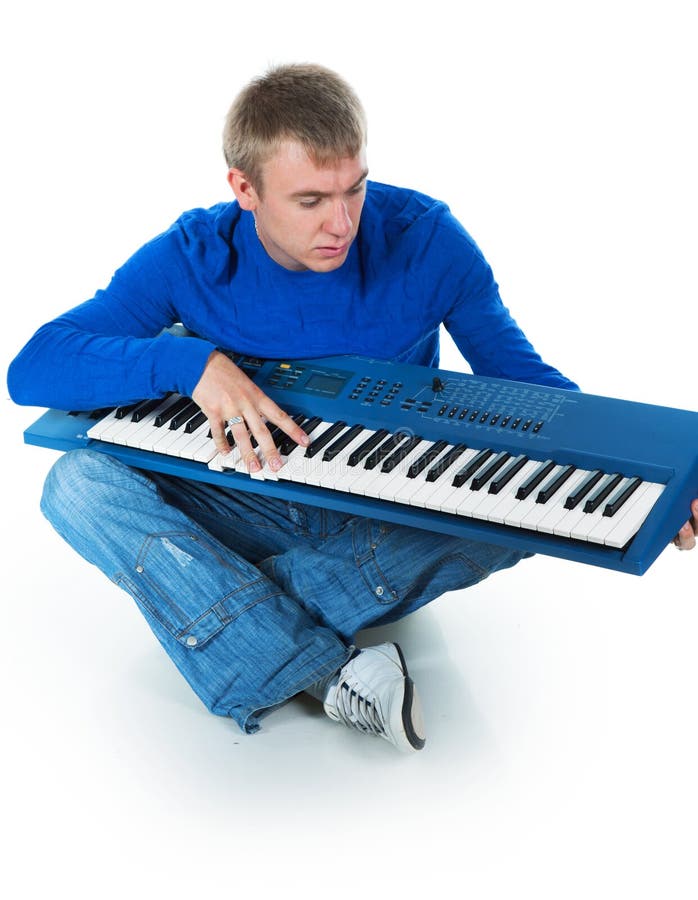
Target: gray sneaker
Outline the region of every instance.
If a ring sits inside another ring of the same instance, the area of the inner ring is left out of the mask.
[[[360,650],[340,670],[338,680],[329,686],[324,703],[324,710],[330,718],[367,734],[379,735],[403,751],[421,750],[425,745],[424,727],[421,706],[413,681],[409,676],[403,654],[396,643],[384,643]]]

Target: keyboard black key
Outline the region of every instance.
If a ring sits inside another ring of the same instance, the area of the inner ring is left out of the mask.
[[[165,397],[160,399],[156,404],[153,411],[156,412],[163,413],[167,411],[176,401],[176,395],[174,398],[170,393]],[[155,425],[155,421],[152,422],[153,426]]]
[[[593,513],[599,506],[610,494],[623,479],[623,476],[619,474],[610,475],[598,486],[596,490],[586,502],[583,509],[584,513]]]
[[[452,483],[454,487],[460,487],[492,456],[494,451],[490,449],[483,449],[467,464],[456,474]]]
[[[165,398],[159,398],[145,401],[137,406],[133,411],[131,418],[132,422],[137,423],[143,420],[145,416],[157,409],[159,405],[163,402]]]
[[[426,478],[426,482],[434,482],[446,472],[450,467],[462,454],[467,448],[467,444],[456,444],[445,454],[444,454],[428,472]]]
[[[489,485],[488,492],[492,494],[498,494],[511,480],[521,469],[528,461],[528,457],[522,454],[512,460],[497,478],[493,479]]]
[[[176,430],[189,421],[200,409],[197,404],[192,401],[189,401],[182,410],[178,412],[171,418],[169,428],[172,430]]]
[[[626,485],[622,485],[603,510],[603,516],[609,517],[614,515],[619,510],[642,483],[642,479],[638,476],[633,476]]]
[[[364,429],[363,425],[359,424],[351,427],[336,439],[330,446],[325,449],[322,459],[326,462],[330,462],[356,438]]]
[[[397,432],[392,434],[371,453],[366,459],[364,463],[364,468],[368,470],[372,469],[385,459],[402,441],[409,437],[407,432]]]
[[[347,461],[347,465],[351,466],[355,466],[375,448],[382,441],[389,435],[388,429],[380,429],[371,435],[357,448],[351,453]]]
[[[560,472],[551,479],[539,493],[536,498],[536,503],[546,503],[568,479],[572,475],[576,468],[573,464],[568,464],[562,468]]]
[[[328,428],[320,435],[306,448],[305,455],[308,458],[313,458],[319,451],[323,449],[347,428],[347,423],[343,421],[337,421]]]
[[[505,451],[501,451],[481,471],[478,475],[474,477],[470,485],[470,489],[476,491],[480,490],[506,463],[511,457],[509,453]]]
[[[381,467],[382,473],[389,473],[410,453],[424,440],[419,436],[414,435],[403,443],[389,456],[385,459]]]
[[[130,413],[138,407],[142,401],[138,401],[127,405],[120,406],[115,409],[114,416],[117,419],[121,419],[126,417]]]
[[[269,423],[267,423],[271,439],[277,449],[280,442],[285,434],[282,430],[280,426],[269,427]]]
[[[185,433],[190,434],[197,430],[202,425],[203,425],[207,418],[205,414],[201,411],[199,411],[188,421],[185,427]]]
[[[414,478],[418,475],[449,445],[445,440],[438,440],[430,448],[411,465],[407,473],[407,477]]]
[[[517,500],[525,500],[542,482],[555,468],[555,464],[553,460],[547,460],[540,465],[517,490],[516,497]]]
[[[604,473],[600,470],[593,470],[582,482],[567,498],[563,508],[570,510],[575,508],[592,488],[600,481]]]
[[[293,421],[302,427],[303,431],[309,436],[316,427],[324,420],[320,417],[316,416],[307,419],[303,414],[298,414],[293,417]],[[287,434],[278,447],[280,454],[287,456],[299,445]]]
[[[270,423],[266,422],[269,430],[270,438],[278,450],[279,448],[279,443],[284,435],[285,434],[279,426],[273,426],[269,427]],[[250,440],[252,448],[255,449],[258,447],[258,442],[255,436],[250,433]]]
[[[188,397],[181,397],[156,416],[154,423],[155,427],[161,427],[168,422],[191,402]]]

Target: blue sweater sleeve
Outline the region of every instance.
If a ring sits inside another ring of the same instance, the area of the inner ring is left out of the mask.
[[[116,272],[106,290],[97,292],[95,297],[40,328],[14,360],[8,370],[8,387],[12,398],[16,403],[67,409],[86,409],[162,396],[170,390],[190,395],[199,379],[214,345],[194,337],[183,337],[161,332],[179,321],[168,278],[177,277],[170,234],[166,233],[147,244]]]
[[[443,249],[452,262],[444,276],[452,303],[443,316],[444,325],[475,374],[575,390],[579,390],[577,385],[552,366],[544,362],[527,338],[502,301],[491,269],[476,244],[458,222],[449,214],[450,222],[441,231]]]

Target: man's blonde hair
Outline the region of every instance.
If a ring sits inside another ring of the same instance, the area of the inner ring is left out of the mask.
[[[235,99],[226,118],[223,136],[223,150],[228,167],[240,169],[259,193],[262,189],[262,168],[284,139],[299,141],[316,165],[323,167],[343,158],[357,156],[366,143],[366,123],[364,110],[352,88],[335,72],[316,64],[292,64],[275,67],[249,83]]]

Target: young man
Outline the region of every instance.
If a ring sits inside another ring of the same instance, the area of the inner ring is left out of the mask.
[[[217,348],[263,357],[298,358],[351,353],[430,366],[438,363],[438,330],[443,322],[475,373],[572,389],[577,387],[539,357],[502,304],[492,273],[476,245],[444,205],[416,192],[367,182],[364,112],[353,92],[335,73],[314,65],[275,68],[246,87],[232,106],[225,125],[224,148],[235,202],[185,213],[172,227],[139,250],[94,298],[41,328],[12,364],[8,380],[13,398],[19,403],[86,409],[163,396],[173,390],[192,397],[205,413],[220,452],[228,452],[227,425],[250,471],[282,464],[268,428],[275,425],[302,446],[309,442],[302,429]],[[409,750],[421,749],[425,738],[419,700],[400,649],[389,643],[358,651],[351,645],[358,630],[399,619],[446,591],[463,588],[519,561],[525,553],[132,469],[102,453],[80,449],[63,455],[48,477],[41,507],[58,532],[81,554],[132,595],[167,652],[211,712],[232,717],[246,733],[259,728],[259,714],[303,690],[318,698],[331,718]],[[677,542],[687,548],[694,543],[698,501]],[[161,331],[179,321],[196,337],[176,337]]]

